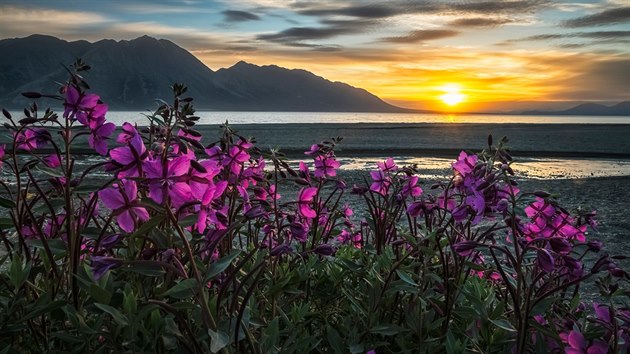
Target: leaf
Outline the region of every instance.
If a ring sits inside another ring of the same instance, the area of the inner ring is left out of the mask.
[[[208,269],[205,279],[206,282],[212,279],[216,276],[224,271],[241,252],[240,250],[234,250],[233,252],[211,264]]]
[[[221,331],[216,332],[211,330],[212,329],[208,329],[208,333],[211,339],[211,342],[210,349],[212,353],[216,353],[222,349],[228,344],[229,340],[229,336],[223,332]]]
[[[59,300],[61,301],[56,301],[48,303],[47,305],[36,309],[27,314],[19,319],[19,322],[26,321],[39,316],[43,314],[51,312],[62,307],[68,303],[64,301]]]
[[[72,189],[76,192],[79,193],[89,193],[97,191],[98,191],[104,186],[102,184],[91,184],[83,183],[78,186]]]
[[[407,273],[400,270],[396,270],[396,272],[400,278],[402,280],[408,284],[409,284],[416,287],[418,286],[417,284]]]
[[[341,337],[337,330],[335,330],[332,326],[328,325],[327,324],[326,333],[329,344],[336,354],[337,353],[342,353],[344,352],[343,347],[343,342]]]
[[[504,319],[501,319],[497,320],[489,320],[498,327],[507,331],[512,332],[516,332],[516,330],[510,322]]]
[[[66,254],[66,245],[64,241],[60,239],[48,239],[47,242],[53,256],[58,256]],[[38,249],[45,249],[45,246],[42,240],[38,239],[31,239],[25,241],[29,246],[34,247]]]
[[[187,298],[193,295],[193,289],[197,284],[196,279],[184,279],[163,293],[162,296],[167,297],[172,297],[178,299],[182,299]]]
[[[179,225],[182,227],[188,227],[194,225],[198,220],[198,215],[194,214],[187,216],[184,218],[178,221],[178,225]]]
[[[1,197],[0,198],[0,207],[6,208],[8,209],[13,208],[15,207],[15,203],[12,200]]]
[[[0,218],[0,229],[3,230],[7,230],[13,228],[14,228],[13,220],[10,218]]]
[[[400,331],[398,327],[393,325],[378,325],[374,327],[373,326],[370,330],[371,333],[378,334],[386,336],[390,336],[398,334]]]
[[[46,174],[52,177],[57,177],[55,178],[64,177],[63,171],[61,171],[61,169],[46,167],[47,166],[38,165],[35,169]]]
[[[165,219],[164,215],[156,215],[140,226],[130,237],[134,237],[144,235],[154,228],[161,222]]]
[[[147,276],[160,276],[166,273],[162,266],[159,262],[149,261],[131,261],[133,262],[128,262],[129,266],[128,268],[123,268],[123,269]]]
[[[125,315],[123,315],[120,311],[115,308],[111,306],[99,303],[95,303],[94,305],[103,311],[111,315],[114,320],[120,325],[122,326],[126,326],[128,325],[128,321]]]

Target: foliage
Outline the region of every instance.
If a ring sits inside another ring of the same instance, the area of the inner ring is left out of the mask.
[[[91,92],[81,75],[89,68],[79,60],[70,70],[71,76],[55,95],[24,94],[29,97],[63,100],[63,113],[40,112],[34,102],[19,121],[3,110],[12,144],[0,148],[4,172],[0,227],[0,342],[3,353],[38,352],[277,352],[384,353],[407,352],[543,352],[596,353],[628,351],[630,312],[626,307],[628,274],[616,266],[613,258],[600,253],[601,243],[587,240],[587,230],[596,226],[594,213],[569,213],[547,192],[522,193],[515,179],[506,138],[495,145],[490,136],[487,148],[478,155],[462,152],[453,164],[453,176],[422,191],[414,166],[397,166],[393,158],[379,163],[364,185],[349,187],[337,175],[336,138],[314,145],[306,153],[310,160],[295,166],[278,150],[261,151],[225,123],[219,139],[205,146],[194,124],[199,120],[183,85],[173,85],[173,103],[162,102],[143,128],[123,123],[113,144],[115,125],[106,121],[107,105]],[[603,301],[587,306],[580,298],[582,283],[596,275]],[[102,161],[82,170],[78,166],[86,140],[89,147],[102,157]],[[349,192],[363,197],[358,215],[343,200]]]

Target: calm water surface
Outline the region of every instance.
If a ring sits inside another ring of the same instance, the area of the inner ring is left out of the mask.
[[[491,115],[469,114],[464,115],[448,114],[400,113],[355,113],[333,112],[235,112],[201,111],[196,114],[201,117],[199,124],[221,124],[227,120],[230,124],[273,124],[302,123],[509,123],[532,124],[630,124],[630,117],[610,116],[532,116],[510,115]],[[126,122],[146,124],[147,120],[140,111],[113,111],[108,113],[108,120],[118,124]]]

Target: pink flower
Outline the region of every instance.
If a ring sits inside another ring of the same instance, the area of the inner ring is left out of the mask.
[[[85,111],[94,109],[99,101],[99,96],[92,94],[82,94],[73,86],[69,85],[65,87],[65,104],[64,117],[72,119],[76,116],[82,123],[88,125],[85,121],[86,116]]]
[[[107,208],[112,209],[118,223],[121,229],[127,232],[132,232],[139,221],[145,221],[149,219],[149,215],[146,209],[140,205],[140,201],[137,197],[137,186],[135,181],[123,179],[119,184],[115,184],[111,187],[100,191],[98,194],[100,199]]]
[[[133,177],[138,176],[142,168],[142,164],[146,157],[146,148],[142,140],[142,137],[138,134],[134,134],[128,141],[126,146],[114,148],[109,153],[112,160],[122,166],[121,172],[119,173],[119,177]]]
[[[35,130],[30,128],[26,128],[18,133],[14,133],[15,143],[18,149],[26,151],[32,151],[38,147],[37,140],[37,134]]]
[[[608,353],[608,346],[606,343],[599,341],[594,341],[589,344],[581,332],[573,330],[568,333],[568,335],[564,333],[560,334],[562,339],[567,342],[568,346],[569,347],[565,347],[565,354],[604,354]]]
[[[181,177],[186,175],[190,168],[190,160],[186,157],[175,157],[164,165],[160,159],[148,160],[143,165],[146,176],[149,180],[149,197],[159,204],[163,203],[166,197],[170,198],[174,206],[179,206],[188,201],[193,194],[187,180]]]
[[[382,162],[378,162],[376,163],[379,169],[382,171],[386,173],[391,172],[398,170],[398,168],[393,158],[389,157],[391,158],[389,158]]]
[[[314,161],[315,172],[314,173],[315,176],[320,178],[327,177],[332,177],[336,176],[336,169],[340,167],[340,163],[332,156],[317,156]]]
[[[1,145],[0,146],[0,170],[2,169],[4,156],[5,156],[5,150],[6,146],[7,145],[3,144]]]
[[[389,187],[391,184],[391,178],[387,175],[381,170],[371,171],[370,174],[373,181],[369,189],[381,195],[386,195]]]
[[[108,150],[107,140],[112,134],[116,128],[115,124],[111,123],[103,123],[104,119],[102,119],[101,122],[102,123],[93,129],[91,131],[88,142],[90,146],[96,150],[100,155],[106,155]]]
[[[419,179],[420,178],[416,176],[412,176],[408,178],[407,178],[403,185],[403,187],[401,193],[404,197],[406,197],[410,195],[413,197],[417,197],[421,195],[423,191],[417,184]]]
[[[452,167],[464,177],[472,171],[476,165],[478,161],[477,155],[468,155],[465,151],[461,151],[457,161],[452,163]]]
[[[298,209],[301,215],[307,218],[312,218],[316,217],[316,212],[311,205],[315,196],[317,193],[317,188],[313,187],[307,188],[302,188],[298,195]]]

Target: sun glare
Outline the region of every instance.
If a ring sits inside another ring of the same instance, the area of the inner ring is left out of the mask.
[[[459,86],[455,85],[448,85],[441,89],[446,93],[442,95],[441,94],[440,98],[444,103],[450,106],[454,106],[460,103],[465,99],[465,95],[461,94]]]

